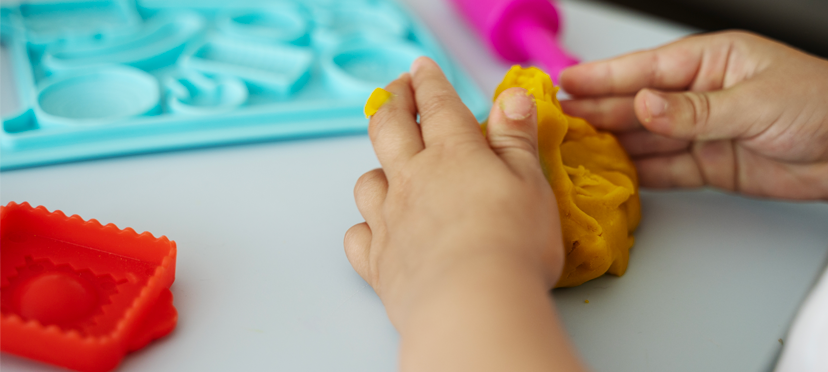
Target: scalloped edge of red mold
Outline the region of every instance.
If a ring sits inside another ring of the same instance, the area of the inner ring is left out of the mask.
[[[104,225],[94,219],[84,220],[78,215],[66,216],[60,209],[50,213],[44,206],[33,207],[27,202],[19,203],[11,202],[5,206],[0,206],[0,234],[4,234],[7,218],[14,217],[13,213],[24,213],[31,217],[38,218],[52,228],[39,232],[53,239],[77,245],[86,249],[93,249],[149,262],[160,262],[111,332],[102,336],[85,336],[75,330],[66,331],[55,325],[45,326],[35,319],[25,320],[16,314],[0,314],[0,350],[32,359],[84,372],[102,372],[111,370],[117,366],[127,352],[140,349],[153,340],[165,336],[176,327],[178,316],[169,287],[174,282],[177,250],[175,242],[164,236],[156,238],[149,232],[137,233],[131,228],[120,229],[112,223]],[[110,239],[118,244],[99,245],[94,239]]]

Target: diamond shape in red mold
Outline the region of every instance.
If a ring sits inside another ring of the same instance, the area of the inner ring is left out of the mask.
[[[173,330],[177,321],[177,313],[172,304],[172,294],[168,289],[175,279],[176,244],[165,237],[156,238],[148,232],[138,234],[130,228],[118,229],[113,223],[104,226],[94,219],[86,221],[76,215],[68,217],[60,211],[50,212],[42,206],[33,209],[28,203],[17,204],[12,201],[0,211],[0,350],[29,358],[85,372],[107,371],[115,368],[128,351],[137,350],[156,338],[164,336]]]

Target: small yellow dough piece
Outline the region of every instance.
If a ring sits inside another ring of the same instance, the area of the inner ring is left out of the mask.
[[[565,115],[556,97],[558,88],[554,86],[549,76],[541,70],[534,67],[524,68],[513,66],[496,89],[495,98],[504,90],[513,87],[522,87],[535,97],[538,112],[539,151],[542,168],[558,202],[566,258],[562,274],[555,287],[576,286],[607,273],[620,276],[627,270],[630,249],[634,242],[633,232],[638,225],[641,217],[637,174],[633,163],[612,134],[598,131],[585,120]]]
[[[376,88],[369,97],[364,107],[364,111],[366,118],[370,118],[372,116],[392,97],[392,93],[389,92],[382,88]]]

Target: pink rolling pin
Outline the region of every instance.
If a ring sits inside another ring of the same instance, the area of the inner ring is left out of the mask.
[[[501,56],[511,62],[522,63],[530,60],[540,63],[556,83],[560,72],[565,68],[580,62],[571,56],[559,46],[556,38],[560,24],[558,11],[550,0],[452,0],[455,4],[483,37],[489,41],[492,48]]]

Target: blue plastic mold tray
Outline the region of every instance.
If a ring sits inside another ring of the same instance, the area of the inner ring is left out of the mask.
[[[3,129],[0,133],[0,170],[102,157],[243,142],[365,132],[368,125],[361,108],[373,88],[385,85],[408,68],[413,60],[422,54],[436,59],[477,119],[484,119],[490,103],[460,68],[453,64],[425,27],[391,0],[236,1],[212,0],[147,0],[143,1],[87,0],[15,5],[2,8],[0,23],[4,77],[14,82],[3,82],[4,97],[16,97],[16,105],[3,103]]]

